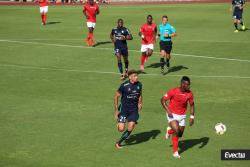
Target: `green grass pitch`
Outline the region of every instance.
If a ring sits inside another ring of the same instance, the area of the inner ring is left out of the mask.
[[[38,6],[0,6],[0,153],[0,167],[122,167],[128,166],[145,167],[188,166],[199,167],[250,166],[249,161],[220,161],[220,149],[250,149],[249,99],[250,65],[250,30],[243,32],[235,33],[229,10],[230,4],[199,4],[173,5],[167,5],[127,6],[101,6],[101,13],[98,18],[95,34],[96,41],[100,44],[94,48],[85,47],[84,39],[87,32],[85,21],[82,15],[81,6],[50,6],[48,17],[49,25],[41,26]],[[159,62],[159,45],[155,44],[155,52],[146,65],[145,73],[138,76],[143,85],[143,110],[140,117],[139,123],[131,137],[129,145],[120,150],[114,149],[114,143],[120,136],[116,129],[113,113],[113,98],[115,91],[121,83],[119,76],[112,45],[109,41],[109,33],[116,24],[117,18],[124,18],[125,26],[129,28],[134,36],[134,40],[128,42],[130,53],[130,68],[139,69],[140,52],[140,40],[138,34],[139,26],[144,23],[148,14],[153,14],[155,23],[159,24],[162,14],[168,14],[170,23],[177,29],[178,36],[174,39],[172,63],[173,71],[164,76],[160,75],[160,69],[153,65]],[[179,85],[181,75],[190,75],[196,104],[196,115],[194,127],[187,126],[181,142],[182,150],[181,159],[177,160],[171,156],[171,142],[164,139],[166,124],[165,114],[160,104],[160,98],[169,89]],[[227,132],[223,135],[219,136],[215,134],[214,125],[218,122],[223,122],[227,127]],[[245,25],[250,27],[250,8],[248,3],[244,11]],[[200,148],[203,142],[204,146]]]

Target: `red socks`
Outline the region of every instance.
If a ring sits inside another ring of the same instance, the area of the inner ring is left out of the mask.
[[[175,136],[172,136],[173,152],[173,153],[177,151],[178,151],[178,141],[179,137]]]
[[[46,14],[41,14],[42,23],[45,24],[46,22]]]

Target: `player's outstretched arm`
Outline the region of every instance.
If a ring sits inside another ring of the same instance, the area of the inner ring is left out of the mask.
[[[113,43],[115,43],[115,38],[113,32],[113,30],[110,34],[110,38]]]
[[[114,98],[114,111],[115,109],[114,114],[116,120],[118,117],[119,112],[118,109],[119,104],[118,106],[119,100],[119,99],[121,95],[119,91],[116,91]]]

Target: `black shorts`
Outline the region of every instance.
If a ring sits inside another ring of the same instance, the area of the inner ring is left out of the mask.
[[[160,51],[162,51],[162,50],[169,54],[171,53],[172,47],[172,41],[160,41],[159,45],[160,43]]]
[[[235,10],[233,13],[233,18],[238,20],[242,20],[242,15],[243,11],[241,10]]]
[[[126,113],[124,112],[120,112],[118,116],[117,122],[120,123],[126,123],[126,121],[129,122],[133,122],[137,123],[137,122],[139,118],[139,113],[137,112]]]
[[[116,46],[114,50],[116,56],[118,53],[123,56],[128,56],[128,48],[127,48]]]

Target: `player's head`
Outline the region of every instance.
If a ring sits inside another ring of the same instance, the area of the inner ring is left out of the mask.
[[[136,83],[138,80],[138,75],[136,70],[133,69],[128,71],[128,76],[131,83]]]
[[[89,4],[92,5],[94,4],[94,0],[88,0]]]
[[[152,15],[148,15],[147,18],[147,24],[152,24],[153,19]]]
[[[118,27],[123,27],[123,19],[118,19],[117,24]]]
[[[185,92],[190,90],[190,86],[191,82],[190,83],[190,78],[186,76],[183,76],[181,80],[181,87],[182,91],[186,91]]]
[[[166,24],[168,21],[168,16],[167,15],[163,15],[162,18],[162,24]]]

